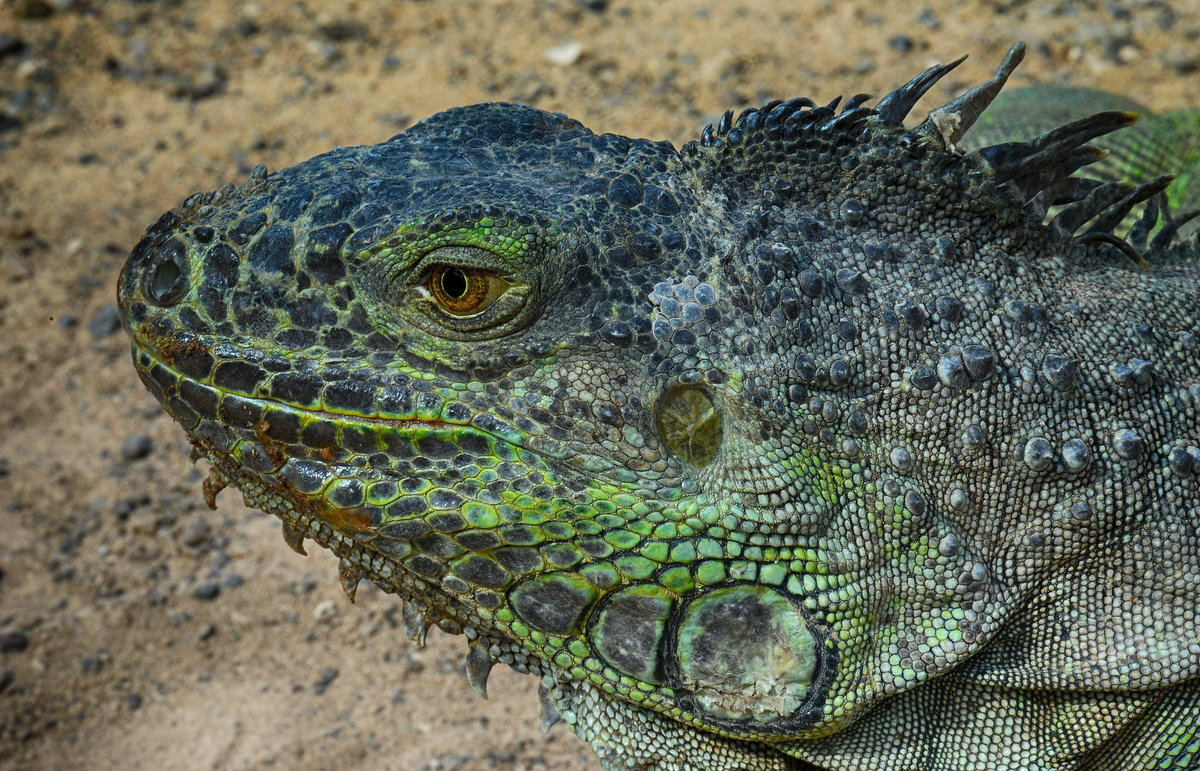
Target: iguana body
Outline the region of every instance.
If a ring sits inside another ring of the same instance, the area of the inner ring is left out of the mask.
[[[855,99],[840,112],[800,99],[748,111],[684,147],[592,133],[568,118],[517,105],[481,105],[440,113],[379,146],[342,148],[287,169],[187,201],[151,227],[126,264],[118,294],[140,376],[212,465],[208,500],[227,482],[279,518],[293,548],[309,537],[337,553],[348,592],[363,576],[406,599],[406,627],[420,641],[430,624],[468,636],[467,676],[481,691],[494,660],[541,677],[545,721],[562,717],[611,769],[758,769],[1195,768],[1200,762],[1200,350],[1200,254],[1167,223],[1150,233],[1156,203],[1124,241],[1108,233],[1137,202],[1154,198],[1167,181],[1107,186],[1067,178],[1097,154],[1083,143],[1133,120],[1126,112],[1103,113],[1025,145],[996,145],[965,155],[955,147],[1021,58],[1016,46],[995,76],[910,130],[901,125],[914,102],[954,65],[930,69],[868,110]],[[1067,207],[1047,225],[1041,213],[1051,203]]]

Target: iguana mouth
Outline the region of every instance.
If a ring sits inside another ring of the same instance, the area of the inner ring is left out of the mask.
[[[209,508],[216,509],[216,494],[231,484],[241,490],[246,504],[280,517],[285,543],[304,556],[304,539],[311,539],[339,555],[339,580],[351,601],[363,576],[404,600],[403,617],[405,632],[418,647],[424,647],[428,629],[435,625],[447,634],[465,634],[468,639],[468,680],[481,695],[485,695],[488,673],[494,663],[505,663],[521,673],[541,675],[550,670],[503,629],[490,624],[418,568],[432,568],[429,559],[416,563],[417,570],[392,569],[399,559],[420,555],[418,526],[411,531],[411,544],[389,539],[385,550],[378,541],[368,545],[365,536],[381,524],[368,510],[369,506],[337,506],[305,484],[315,464],[334,464],[337,459],[321,457],[322,447],[312,448],[316,457],[292,454],[272,437],[272,419],[284,415],[301,415],[317,423],[343,422],[377,427],[394,433],[471,431],[506,441],[470,426],[440,420],[368,416],[309,409],[267,398],[249,397],[189,378],[135,342],[134,355],[139,376],[168,412],[183,424],[194,446],[193,461],[203,457],[211,465],[202,489]],[[371,469],[386,476],[388,469]]]

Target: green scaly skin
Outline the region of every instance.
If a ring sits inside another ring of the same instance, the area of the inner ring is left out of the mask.
[[[336,552],[348,593],[364,577],[405,599],[405,627],[419,643],[431,624],[468,638],[467,677],[480,692],[495,661],[540,677],[544,723],[562,718],[609,769],[1133,769],[1200,768],[1200,252],[1168,219],[1156,224],[1164,178],[1133,184],[1070,181],[1069,174],[1100,155],[1084,143],[1133,121],[1128,111],[1106,112],[1029,142],[961,151],[964,135],[1022,57],[1016,45],[993,78],[906,130],[908,110],[953,65],[930,69],[871,108],[793,100],[730,116],[685,147],[593,133],[566,117],[512,104],[479,105],[440,113],[378,146],[347,148],[186,201],[150,227],[120,275],[119,302],[139,375],[212,466],[205,497],[232,483],[252,505],[279,516],[290,546],[311,539]],[[1130,209],[1149,199],[1125,240],[1111,234]]]

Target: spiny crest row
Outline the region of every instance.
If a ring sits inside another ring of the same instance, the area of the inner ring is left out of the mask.
[[[1032,216],[1043,218],[1051,207],[1064,207],[1049,223],[1060,235],[1114,246],[1143,265],[1149,235],[1162,215],[1162,226],[1148,245],[1151,252],[1173,245],[1183,224],[1200,213],[1194,211],[1172,219],[1162,194],[1174,177],[1162,176],[1140,185],[1123,182],[1108,182],[1071,176],[1079,169],[1107,157],[1107,152],[1086,142],[1136,122],[1136,113],[1109,110],[1057,127],[1029,141],[1000,143],[969,153],[987,166],[996,185],[1005,185],[1026,207]],[[768,140],[795,140],[810,132],[857,141],[867,129],[867,118],[876,117],[876,125],[899,129],[919,99],[963,61],[966,56],[948,64],[932,66],[880,100],[873,108],[862,106],[870,97],[862,93],[848,100],[838,114],[839,97],[823,107],[806,97],[770,102],[760,107],[746,109],[734,120],[732,110],[725,113],[716,126],[706,126],[698,142],[682,149],[686,157],[699,148],[717,149],[737,146],[755,135]],[[1012,46],[991,78],[939,108],[912,130],[954,152],[955,146],[990,105],[1024,57],[1025,47],[1020,41]],[[1112,234],[1135,207],[1145,203],[1143,215],[1126,240]],[[1085,233],[1078,232],[1091,222]]]

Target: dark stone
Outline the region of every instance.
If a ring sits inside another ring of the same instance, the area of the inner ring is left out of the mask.
[[[220,595],[220,586],[214,582],[203,582],[195,587],[192,592],[192,597],[197,600],[202,601],[213,601]]]
[[[92,338],[96,340],[100,340],[113,334],[122,327],[118,310],[115,305],[109,304],[100,309],[87,324],[87,328]]]
[[[21,39],[6,33],[0,33],[0,60],[12,55],[16,55],[22,53],[26,48],[25,42]]]
[[[331,667],[326,667],[314,683],[313,688],[313,692],[318,695],[323,694],[328,687],[337,679],[340,673],[338,669]]]
[[[121,457],[126,461],[130,462],[143,459],[150,455],[154,448],[153,440],[149,437],[145,435],[133,435],[126,438],[122,443],[120,450]]]
[[[11,630],[0,633],[0,654],[23,652],[29,647],[29,640],[27,634],[21,630]]]

